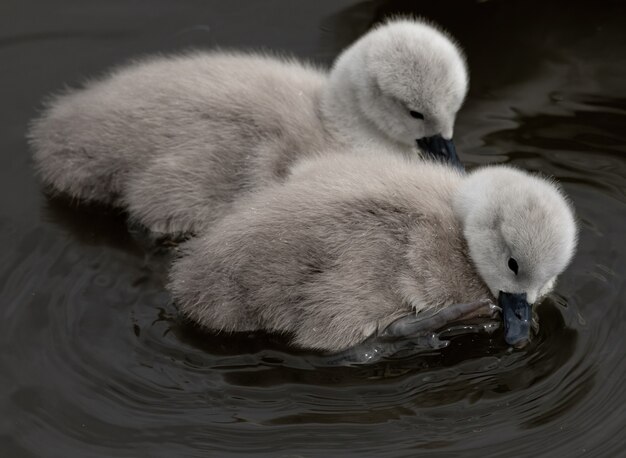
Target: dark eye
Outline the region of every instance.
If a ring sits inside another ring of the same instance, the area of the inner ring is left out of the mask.
[[[423,120],[424,119],[424,115],[422,113],[412,110],[409,112],[412,118]]]
[[[517,276],[518,272],[518,265],[517,261],[513,258],[509,258],[508,262],[508,266]]]

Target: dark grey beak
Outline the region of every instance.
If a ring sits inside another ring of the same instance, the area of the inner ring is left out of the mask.
[[[498,299],[498,304],[502,310],[502,314],[504,323],[505,341],[510,345],[518,347],[522,347],[529,341],[532,316],[532,311],[531,306],[527,301],[526,293],[515,294],[500,292]]]
[[[458,157],[455,146],[452,139],[448,140],[444,139],[440,134],[434,136],[422,138],[417,140],[417,145],[426,157],[442,162],[448,163],[464,171],[464,167]]]

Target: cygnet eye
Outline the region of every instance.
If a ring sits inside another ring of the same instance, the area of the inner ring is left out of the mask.
[[[517,261],[513,258],[509,258],[508,262],[508,266],[517,276],[518,272],[518,268],[519,269]]]
[[[422,113],[412,110],[409,111],[409,112],[412,118],[423,120],[424,119],[424,115]]]

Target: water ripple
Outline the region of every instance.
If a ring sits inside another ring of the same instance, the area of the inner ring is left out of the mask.
[[[526,3],[510,18],[497,1],[461,4],[456,28],[467,48],[479,92],[471,93],[455,133],[463,160],[472,166],[489,162],[506,163],[556,177],[572,200],[580,223],[580,247],[572,265],[560,280],[555,293],[537,308],[540,331],[529,347],[517,352],[503,346],[499,335],[458,335],[443,349],[421,349],[408,356],[387,359],[368,365],[338,366],[320,354],[294,350],[277,336],[262,334],[211,335],[182,320],[164,287],[170,255],[134,228],[129,230],[124,216],[103,208],[79,208],[60,199],[43,199],[42,206],[0,216],[0,318],[3,324],[0,364],[0,451],[5,456],[155,456],[251,456],[269,457],[358,456],[394,457],[435,456],[622,456],[626,367],[623,337],[626,333],[624,225],[626,218],[626,101],[615,82],[623,80],[624,59],[615,50],[623,25],[602,1],[592,12],[571,2],[567,15],[550,2]],[[70,32],[33,32],[0,38],[4,53],[21,44],[80,39],[127,42],[138,38],[120,30],[85,26]],[[367,2],[352,6],[326,24],[352,24],[352,30],[365,30],[373,15],[381,15],[398,2]],[[497,40],[474,24],[485,20],[500,28]],[[529,22],[542,27],[541,40],[527,33]],[[420,8],[443,8],[439,17],[456,21],[446,8],[424,3]],[[14,173],[25,180],[33,171],[25,168]],[[195,11],[188,24],[200,23]],[[545,19],[555,7],[554,22]],[[516,44],[516,36],[524,36],[523,46]],[[156,20],[155,37],[163,25]]]

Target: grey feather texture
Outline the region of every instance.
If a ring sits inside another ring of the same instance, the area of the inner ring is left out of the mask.
[[[465,176],[446,166],[358,151],[300,161],[285,184],[276,184],[237,202],[229,214],[198,237],[184,244],[183,256],[173,264],[170,287],[183,312],[207,328],[226,331],[266,330],[291,334],[296,345],[337,352],[357,344],[408,313],[439,309],[463,302],[494,299],[503,278],[514,283],[506,284],[509,291],[535,292],[532,303],[548,292],[571,258],[576,244],[576,227],[570,206],[557,188],[549,182],[508,167],[487,167]],[[508,257],[513,250],[525,270],[518,283],[509,278]],[[515,194],[511,202],[497,198],[511,186]],[[490,240],[483,237],[485,231],[494,237]]]
[[[97,201],[125,207],[133,218],[156,232],[192,232],[208,226],[228,212],[233,201],[249,192],[285,179],[294,163],[320,151],[342,151],[348,146],[378,154],[417,155],[415,139],[440,132],[451,137],[455,117],[467,90],[467,71],[460,50],[444,33],[420,21],[394,20],[371,31],[350,47],[338,58],[330,73],[290,59],[262,55],[220,52],[198,52],[177,56],[148,58],[115,70],[103,78],[52,99],[31,128],[29,136],[38,173],[53,190],[86,201]],[[425,120],[411,118],[410,109],[424,113]]]

